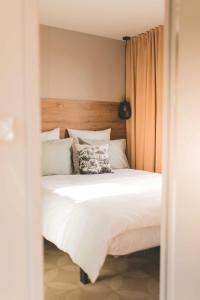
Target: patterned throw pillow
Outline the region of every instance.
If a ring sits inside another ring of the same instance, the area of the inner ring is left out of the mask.
[[[79,144],[94,145],[103,145],[108,144],[109,146],[109,151],[108,149],[111,168],[114,169],[122,169],[129,168],[129,164],[126,155],[126,140],[124,139],[112,140],[106,141],[102,140],[98,140],[84,139],[78,138],[78,140]]]
[[[112,172],[109,159],[109,151],[108,153],[109,146],[108,144],[104,145],[84,145],[76,144],[77,152],[78,153],[79,165],[80,173],[83,174],[95,174],[108,173],[112,173]]]

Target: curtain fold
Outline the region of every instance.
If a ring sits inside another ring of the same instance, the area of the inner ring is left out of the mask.
[[[126,95],[132,106],[132,117],[127,122],[127,134],[128,156],[131,167],[133,168],[155,172],[161,172],[162,148],[162,122],[163,100],[163,26],[158,27],[138,36],[131,38],[127,45],[126,62]]]

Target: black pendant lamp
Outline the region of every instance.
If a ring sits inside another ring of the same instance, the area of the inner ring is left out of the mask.
[[[131,107],[129,102],[127,101],[126,96],[126,57],[127,47],[127,43],[130,39],[130,37],[126,36],[122,38],[125,42],[125,95],[124,99],[120,102],[119,107],[119,118],[123,120],[126,120],[130,118],[131,116]]]

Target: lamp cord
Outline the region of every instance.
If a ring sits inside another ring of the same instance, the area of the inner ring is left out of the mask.
[[[126,59],[127,53],[126,55],[127,49],[127,39],[125,42],[125,101],[126,99]]]

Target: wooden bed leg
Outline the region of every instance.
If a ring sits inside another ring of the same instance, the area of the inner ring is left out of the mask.
[[[87,274],[80,268],[80,281],[84,284],[89,284],[90,282],[90,280]]]

